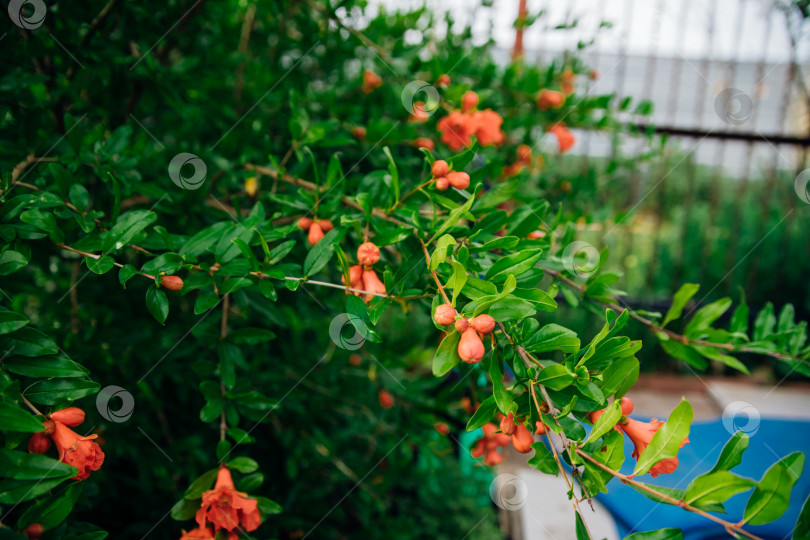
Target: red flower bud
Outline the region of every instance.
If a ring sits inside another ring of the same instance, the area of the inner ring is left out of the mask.
[[[362,274],[363,288],[366,291],[373,293],[386,294],[386,290],[385,286],[378,278],[374,270],[363,270]],[[367,295],[366,300],[369,303],[374,295]]]
[[[565,101],[565,96],[561,92],[544,89],[539,92],[537,96],[536,102],[539,109],[544,110],[561,107]]]
[[[341,280],[343,283],[351,288],[362,289],[363,284],[362,281],[362,274],[363,270],[360,265],[354,265],[349,268],[349,276],[350,282],[347,284],[345,281],[345,277],[341,275]]]
[[[45,529],[40,523],[35,523],[28,526],[23,532],[29,540],[35,540],[39,539],[42,534],[43,534]]]
[[[449,180],[445,177],[440,177],[435,179],[435,185],[437,189],[443,191],[448,189],[450,185],[450,184]]]
[[[488,450],[485,458],[484,463],[489,466],[495,466],[501,463],[504,459],[502,454],[495,449]]]
[[[548,128],[548,132],[553,134],[557,137],[560,153],[565,153],[575,144],[575,137],[570,131],[561,124],[557,123]]]
[[[330,231],[334,228],[333,223],[329,220],[322,219],[317,221],[318,224],[321,228],[324,233],[326,233]]]
[[[392,395],[388,391],[381,389],[378,393],[378,397],[381,408],[387,409],[391,408],[394,404],[394,399]]]
[[[546,233],[543,231],[541,231],[537,230],[539,231],[534,231],[528,234],[527,238],[532,239],[537,239],[542,238],[546,236]]]
[[[310,245],[314,246],[325,236],[321,227],[318,223],[312,223],[309,229],[309,233],[307,239]]]
[[[446,423],[442,422],[438,422],[434,424],[434,429],[442,435],[446,435],[450,432],[449,427]]]
[[[433,164],[431,169],[433,176],[437,178],[441,177],[446,176],[449,170],[449,167],[446,161],[442,160],[436,160]]]
[[[487,315],[480,315],[469,320],[469,325],[477,331],[482,334],[487,334],[493,331],[495,327],[495,321],[491,316]]]
[[[477,105],[479,101],[479,97],[476,93],[472,91],[468,91],[463,95],[462,100],[462,109],[464,112],[468,111],[473,108]]]
[[[547,430],[547,428],[545,424],[541,421],[537,421],[536,424],[536,429],[535,434],[542,435],[546,434]]]
[[[172,291],[178,291],[182,289],[184,284],[183,280],[178,276],[171,275],[167,276],[160,276],[160,285],[165,288]]]
[[[451,186],[457,189],[462,190],[467,188],[470,184],[470,179],[469,175],[465,172],[461,171],[451,171],[446,176]]]
[[[77,407],[73,406],[53,412],[49,416],[50,419],[60,422],[71,427],[75,427],[79,425],[84,421],[85,417],[84,411]]]
[[[456,310],[449,304],[440,304],[436,309],[434,315],[434,319],[438,325],[443,326],[448,326],[454,323],[455,319]]]
[[[516,426],[514,419],[514,413],[510,412],[507,416],[502,419],[500,423],[500,429],[503,434],[511,436],[515,432]]]
[[[514,433],[512,436],[512,443],[515,450],[521,453],[528,453],[532,450],[531,446],[534,442],[534,437],[522,423],[518,423]]]
[[[432,140],[428,138],[421,137],[413,140],[413,143],[416,148],[424,148],[432,151],[435,149],[435,145]]]
[[[361,140],[365,139],[366,135],[366,128],[361,126],[356,126],[352,128],[351,132],[354,137],[359,140]]]
[[[455,330],[459,332],[463,332],[467,330],[469,328],[469,324],[467,319],[462,317],[462,318],[456,320],[454,324],[454,326]]]
[[[362,357],[358,354],[353,354],[349,356],[349,363],[353,366],[360,366],[362,362]]]
[[[30,453],[43,454],[47,452],[51,445],[51,438],[43,433],[34,433],[29,440],[28,445],[28,449]]]
[[[622,397],[620,403],[622,415],[626,416],[632,413],[633,409],[633,404],[632,400],[626,397]]]
[[[445,88],[449,86],[451,82],[451,80],[448,74],[442,74],[437,80],[436,85],[440,87],[445,87]]]
[[[298,227],[303,230],[308,230],[311,226],[313,224],[313,220],[311,218],[305,217],[301,217],[303,218],[300,218],[297,224]]]
[[[380,251],[378,247],[371,242],[365,242],[359,246],[357,253],[358,263],[364,266],[373,266],[380,258]]]
[[[463,332],[458,347],[458,353],[461,359],[467,363],[477,363],[481,361],[485,353],[484,345],[478,333],[473,328],[469,328]]]

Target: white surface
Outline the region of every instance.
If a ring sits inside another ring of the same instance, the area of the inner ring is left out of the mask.
[[[810,420],[810,393],[806,390],[794,389],[769,386],[754,386],[724,382],[708,382],[708,390],[724,412],[724,416],[757,415],[761,417],[791,419]]]

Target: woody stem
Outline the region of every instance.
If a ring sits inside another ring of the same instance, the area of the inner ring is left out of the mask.
[[[227,337],[228,328],[229,295],[230,294],[225,294],[222,303],[222,314],[220,330],[220,337],[222,341]],[[226,437],[227,425],[224,406],[220,416],[220,440],[224,441]],[[223,399],[226,392],[226,388],[223,381],[221,383],[221,392]]]
[[[23,401],[36,415],[45,416],[22,394],[20,394]]]
[[[577,454],[590,462],[602,470],[621,480],[624,484],[629,484],[654,496],[670,504],[678,506],[688,511],[695,513],[713,521],[735,532],[753,540],[761,540],[763,539],[744,530],[737,524],[726,521],[658,491],[621,473],[610,468],[589,455],[581,449],[576,449]]]
[[[422,239],[417,236],[418,241],[419,240],[422,247],[426,262],[427,267],[437,286],[440,293],[444,299],[446,304],[452,305],[451,301],[448,297],[441,283],[435,270],[430,269],[430,265],[431,259],[426,245]]]

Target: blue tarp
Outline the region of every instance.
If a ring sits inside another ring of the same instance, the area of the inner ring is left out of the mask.
[[[671,505],[655,503],[630,487],[614,479],[609,485],[609,494],[600,494],[597,498],[613,515],[622,537],[630,533],[668,527],[679,528],[684,531],[686,540],[710,540],[731,538],[723,527],[705,518]],[[810,454],[810,422],[790,420],[761,418],[757,431],[749,432],[750,444],[740,465],[732,469],[733,473],[759,481],[769,466],[785,456],[797,450]],[[695,421],[692,425],[689,437],[690,443],[681,448],[678,455],[680,463],[677,471],[669,475],[660,475],[653,479],[649,474],[636,478],[641,482],[675,488],[685,489],[692,478],[710,470],[719,456],[724,444],[731,436],[720,419],[705,422]],[[768,540],[782,540],[790,537],[802,506],[810,493],[810,464],[805,463],[805,470],[791,492],[790,507],[781,518],[770,524],[745,527],[752,533]],[[751,490],[733,497],[725,503],[728,515],[717,514],[721,518],[735,522],[741,519]],[[630,457],[634,445],[625,437],[625,462],[622,472],[628,474],[632,473],[636,461]],[[648,421],[650,419],[633,415],[636,419]]]

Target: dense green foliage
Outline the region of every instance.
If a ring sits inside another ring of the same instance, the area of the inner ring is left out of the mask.
[[[620,467],[623,438],[611,427],[626,420],[617,403],[637,379],[639,343],[622,331],[632,314],[618,305],[617,274],[605,271],[606,249],[586,266],[572,250],[579,211],[540,180],[541,157],[510,179],[501,174],[522,143],[534,147],[554,122],[621,132],[616,96],[569,95],[563,107],[539,112],[534,98],[539,89],[558,87],[568,71],[585,78],[589,70],[572,57],[539,69],[516,62],[504,68],[492,63],[488,45],[473,47],[468,27],[439,40],[431,32],[439,23],[429,11],[380,15],[354,31],[363,3],[345,2],[337,9],[318,2],[163,2],[160,6],[111,1],[107,4],[50,2],[42,27],[10,30],[3,40],[1,177],[0,422],[3,444],[0,456],[0,538],[25,538],[12,532],[40,522],[52,538],[177,538],[192,520],[222,461],[233,471],[237,488],[258,499],[263,522],[256,538],[459,538],[475,527],[477,538],[498,538],[496,515],[486,496],[490,478],[471,469],[458,436],[510,411],[533,427],[538,420],[612,469]],[[794,321],[792,308],[762,312],[751,326],[744,303],[722,329],[716,322],[732,305],[724,298],[692,313],[685,306],[698,287],[683,286],[667,315],[644,315],[670,355],[703,370],[712,359],[744,372],[738,353],[765,355],[807,376],[806,323]],[[77,432],[99,434],[105,463],[86,480],[73,481],[76,470],[56,459],[25,453],[28,437],[44,428],[33,407],[45,414],[76,404],[89,415]],[[503,119],[504,145],[478,145],[453,153],[439,141],[435,125],[472,90]],[[504,325],[485,338],[487,356],[478,364],[460,363],[457,333],[430,320],[445,290],[463,316],[488,314]],[[364,300],[339,288],[359,245],[369,239],[383,250],[375,268],[389,296]],[[796,452],[784,458],[767,481],[743,483],[752,493],[745,520],[757,523],[778,518],[785,509],[758,506],[763,497],[794,484],[804,459]],[[638,463],[639,476],[674,454],[690,428],[691,406],[679,405]],[[408,121],[413,109],[402,93],[410,81],[435,82],[446,72],[452,81],[425,123]],[[587,496],[606,490],[611,478],[570,445],[558,458],[585,466],[574,479]],[[440,192],[427,184],[433,159],[445,159],[471,176],[469,189]],[[600,332],[582,335],[554,323],[558,301],[597,319]],[[334,229],[312,248],[295,222],[303,216],[332,220]],[[557,475],[556,455],[536,442],[532,466]],[[382,76],[382,85],[369,94],[362,91],[364,69]],[[174,168],[169,164],[181,153],[195,154],[202,161]],[[610,407],[587,437],[588,413]],[[415,148],[417,138],[436,140],[435,152]],[[702,501],[700,493],[688,502],[714,508],[726,498]],[[165,276],[180,276],[185,284],[176,292]],[[205,168],[200,185],[181,185]],[[449,435],[438,433],[436,423],[449,424]],[[472,418],[466,401],[481,405]],[[515,374],[504,388],[503,372]],[[128,394],[135,410],[126,415]]]

